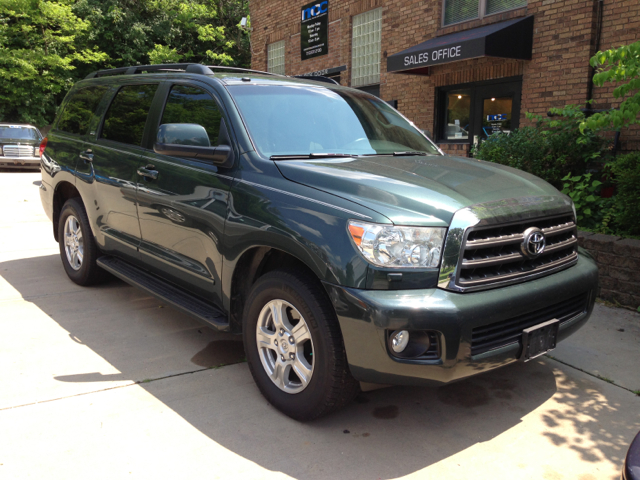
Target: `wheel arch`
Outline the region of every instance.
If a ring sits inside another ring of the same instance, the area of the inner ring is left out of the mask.
[[[260,277],[271,271],[283,268],[294,269],[305,273],[320,283],[323,274],[318,271],[291,253],[270,246],[254,246],[244,251],[235,264],[232,276],[229,295],[230,307],[229,312],[230,330],[235,333],[240,333],[242,329],[242,318],[246,300],[253,285]]]
[[[53,199],[53,231],[55,240],[59,242],[58,235],[58,224],[61,210],[66,201],[72,198],[79,198],[82,203],[81,195],[77,189],[72,183],[65,181],[61,181],[56,187],[54,192]]]

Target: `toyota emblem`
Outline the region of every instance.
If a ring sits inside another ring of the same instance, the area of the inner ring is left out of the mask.
[[[538,227],[531,227],[525,231],[523,236],[524,238],[521,246],[521,250],[524,255],[529,258],[536,258],[543,253],[546,245],[546,241],[544,233]]]

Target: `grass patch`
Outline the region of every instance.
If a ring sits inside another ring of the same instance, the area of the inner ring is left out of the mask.
[[[616,299],[612,300],[611,301],[599,298],[596,298],[596,303],[598,303],[605,306],[613,308],[621,308],[629,310],[640,313],[640,307],[636,308],[629,306],[621,304],[615,300]]]
[[[613,384],[614,382],[615,381],[607,377],[597,374],[596,377],[606,382]]]

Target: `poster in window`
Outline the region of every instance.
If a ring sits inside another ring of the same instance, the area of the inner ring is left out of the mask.
[[[304,60],[324,55],[328,53],[328,18],[329,4],[328,0],[323,0],[310,3],[302,7],[301,12],[301,60]]]

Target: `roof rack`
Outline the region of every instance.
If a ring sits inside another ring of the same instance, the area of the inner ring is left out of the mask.
[[[236,67],[218,66],[211,66],[195,63],[179,63],[175,64],[141,65],[95,71],[87,75],[85,79],[122,74],[127,75],[131,75],[144,72],[179,72],[200,74],[211,75],[215,74],[213,70],[223,70],[263,74],[267,75],[282,76],[271,72],[266,72]]]
[[[329,77],[317,75],[293,75],[292,78],[311,80],[320,82],[333,84],[337,85],[341,85],[334,79]]]
[[[255,73],[273,76],[279,76],[284,77],[285,75],[276,74],[276,73],[249,69],[237,67],[219,66],[208,66],[208,69],[237,71],[242,72]]]

